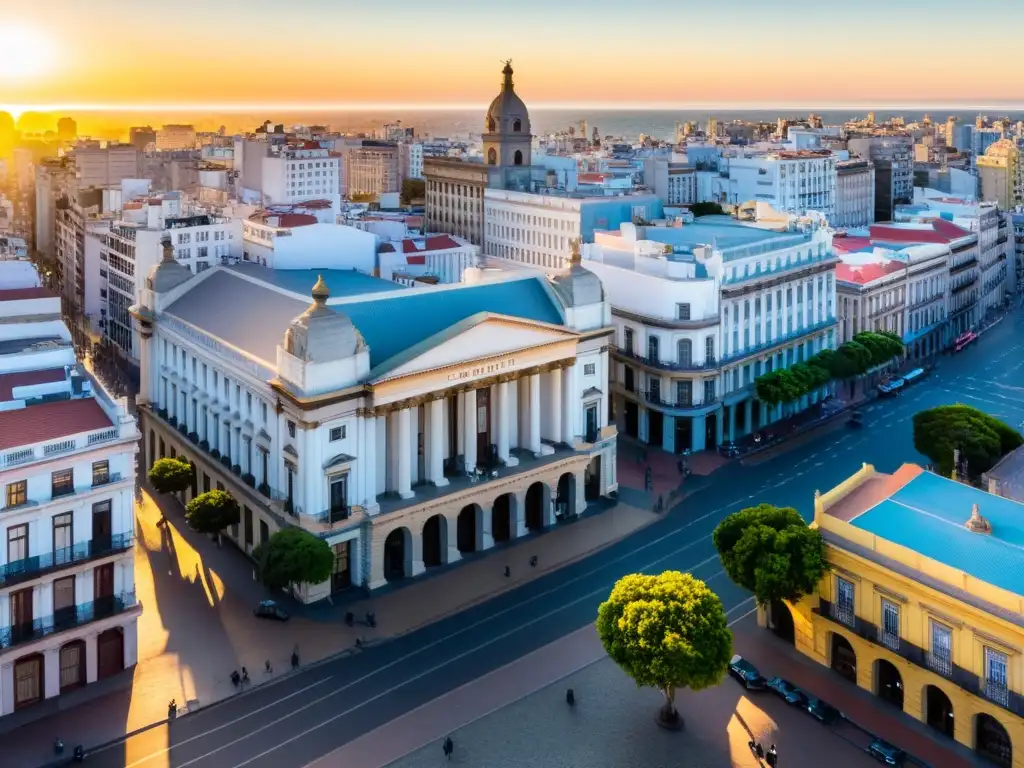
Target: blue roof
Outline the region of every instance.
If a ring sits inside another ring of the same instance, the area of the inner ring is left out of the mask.
[[[564,319],[553,295],[538,277],[532,277],[442,290],[429,288],[409,290],[393,297],[347,302],[331,306],[336,310],[348,315],[371,349],[371,368],[375,369],[426,340],[479,313],[493,313],[557,325],[564,325]]]
[[[249,263],[240,263],[227,268],[238,273],[253,276],[262,281],[308,298],[320,275],[328,287],[332,299],[389,291],[403,290],[399,284],[359,272],[353,269],[300,269],[290,270],[272,269]]]
[[[1024,505],[928,472],[922,472],[889,498],[850,521],[851,525],[907,548],[985,582],[1019,595],[1024,595]],[[974,504],[978,504],[980,514],[992,524],[992,534],[974,533],[964,528]]]
[[[792,232],[778,232],[738,222],[730,217],[722,216],[705,216],[697,219],[693,223],[680,227],[649,227],[646,231],[647,238],[653,241],[679,246],[687,245],[691,246],[716,244],[720,248],[727,248],[790,238],[795,241],[800,239],[809,242],[808,236]]]

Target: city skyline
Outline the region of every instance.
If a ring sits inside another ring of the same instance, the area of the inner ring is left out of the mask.
[[[637,20],[635,41],[622,36],[623,19],[609,6],[568,0],[551,9],[537,0],[493,3],[485,10],[464,0],[450,0],[443,13],[406,0],[396,0],[385,15],[366,7],[312,0],[296,0],[283,12],[270,0],[252,0],[243,12],[180,0],[171,14],[155,3],[102,0],[72,11],[55,0],[16,10],[0,35],[0,49],[8,51],[0,69],[0,105],[8,111],[75,109],[188,111],[266,109],[480,108],[494,95],[503,58],[513,58],[518,89],[535,108],[812,108],[918,107],[1016,110],[1024,103],[1024,87],[1013,81],[1013,29],[1024,22],[1024,7],[1000,0],[1003,23],[996,27],[969,19],[957,25],[957,45],[986,51],[986,57],[938,56],[934,42],[950,35],[944,0],[932,4],[930,14],[866,0],[855,18],[802,0],[769,3],[736,2],[729,13],[657,1]],[[96,44],[115,34],[117,45]]]

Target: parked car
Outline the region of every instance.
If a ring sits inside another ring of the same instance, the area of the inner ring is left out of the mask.
[[[264,618],[283,622],[289,620],[289,614],[283,609],[273,600],[263,600],[253,611],[254,615],[259,618]]]
[[[767,681],[767,687],[776,693],[788,703],[806,708],[809,702],[807,695],[801,690],[785,679],[778,677],[774,677]]]
[[[760,673],[754,665],[744,659],[739,655],[734,655],[730,661],[728,670],[730,674],[748,690],[764,690],[766,683],[765,679]]]
[[[814,697],[810,697],[807,710],[810,715],[824,724],[828,725],[836,723],[843,717],[841,712],[831,705],[821,699]]]
[[[906,753],[902,750],[887,742],[879,738],[875,738],[871,743],[868,749],[868,753],[877,761],[886,765],[893,766],[903,766],[905,763]]]

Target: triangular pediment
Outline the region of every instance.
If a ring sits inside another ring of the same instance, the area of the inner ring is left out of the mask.
[[[533,350],[561,342],[575,341],[576,332],[548,324],[503,316],[487,314],[474,317],[426,340],[400,359],[387,361],[370,374],[377,380],[390,379],[487,360],[506,357],[522,351]]]

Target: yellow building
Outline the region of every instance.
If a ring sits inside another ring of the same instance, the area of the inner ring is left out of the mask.
[[[829,568],[816,595],[805,597],[794,609],[795,642],[800,651],[1000,766],[1024,766],[1024,526],[1024,505],[945,479],[908,463],[893,474],[880,473],[866,463],[859,472],[826,494],[816,494],[814,525],[824,534]]]

